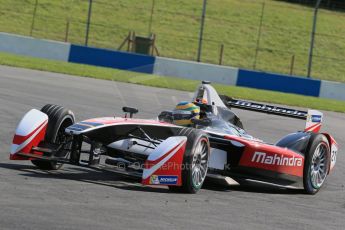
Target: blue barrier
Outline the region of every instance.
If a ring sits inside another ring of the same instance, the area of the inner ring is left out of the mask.
[[[76,45],[71,45],[70,53],[68,61],[73,63],[86,64],[98,66],[107,67],[146,73],[153,73],[153,65],[155,61],[155,57],[117,51],[95,48],[87,47]]]
[[[238,86],[277,91],[282,92],[298,94],[318,97],[320,93],[321,80],[318,80],[298,77],[288,76],[262,72],[253,71],[245,70],[240,69],[238,74],[237,85]]]

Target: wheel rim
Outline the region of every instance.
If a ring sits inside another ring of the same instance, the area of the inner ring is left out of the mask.
[[[327,151],[327,147],[324,143],[320,143],[315,150],[313,155],[312,157],[310,169],[311,181],[313,187],[316,188],[320,188],[322,185],[327,175]]]
[[[71,147],[71,143],[67,143],[68,141],[68,139],[65,133],[65,129],[71,124],[67,123],[62,123],[59,128],[54,142],[56,144],[61,144],[66,143],[68,144],[64,144],[64,149],[69,149],[67,148]],[[70,152],[65,150],[62,150],[61,155],[62,156],[65,158],[68,158]],[[62,163],[55,162],[55,165],[58,167],[60,167],[64,164]]]
[[[65,128],[67,127],[61,126],[60,127],[57,133],[57,135],[55,141],[56,144],[61,144],[65,142],[66,141]]]
[[[208,145],[206,141],[205,140],[201,140],[198,144],[196,148],[193,156],[192,167],[192,180],[195,187],[200,187],[205,179],[207,174],[208,166]]]

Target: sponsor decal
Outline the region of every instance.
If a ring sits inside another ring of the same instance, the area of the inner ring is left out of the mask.
[[[311,122],[318,122],[318,123],[322,121],[322,116],[320,115],[312,115],[311,118]]]
[[[150,184],[161,185],[176,185],[178,180],[178,176],[168,175],[151,175],[150,178]]]
[[[88,125],[91,127],[95,127],[100,126],[105,124],[101,123],[93,122],[89,122],[81,121],[83,122],[79,122],[79,124],[82,124],[87,126]]]
[[[292,109],[279,107],[275,106],[262,104],[249,102],[245,101],[236,101],[235,104],[236,105],[251,108],[265,111],[269,112],[273,112],[286,114],[293,115],[302,116],[306,116],[306,112]]]
[[[336,162],[337,153],[338,149],[336,145],[333,144],[331,150],[332,148],[331,155],[331,164],[330,168],[332,169],[334,166]]]
[[[156,175],[151,175],[150,178],[150,184],[159,184],[158,176]]]
[[[68,130],[77,131],[82,131],[90,128],[90,126],[88,125],[77,124],[79,123],[73,125],[69,127],[68,126]]]
[[[253,162],[270,165],[292,166],[302,166],[302,158],[291,157],[283,156],[278,154],[274,154],[274,156],[266,154],[267,153],[261,152],[255,152],[251,160]]]

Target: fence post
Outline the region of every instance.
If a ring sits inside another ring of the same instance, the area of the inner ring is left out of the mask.
[[[64,41],[67,42],[68,41],[69,31],[69,27],[70,23],[69,19],[67,19],[66,26],[65,34],[65,38]]]
[[[200,62],[201,58],[202,45],[203,37],[204,26],[205,20],[206,10],[207,0],[203,0],[203,5],[201,21],[200,31],[199,38],[198,52],[197,57],[197,62]]]
[[[219,65],[222,65],[223,61],[224,46],[224,44],[221,44],[220,51],[219,61]]]
[[[311,39],[309,53],[308,68],[307,73],[307,77],[309,78],[311,77],[312,65],[313,52],[315,39],[316,26],[317,20],[318,11],[320,4],[322,0],[317,0],[314,11],[313,24],[311,35]]]
[[[131,43],[132,39],[132,32],[130,31],[128,35],[128,41],[127,48],[127,52],[131,51],[130,50]]]
[[[31,27],[30,32],[30,36],[32,37],[34,26],[36,14],[38,2],[38,0],[36,0],[35,3],[33,14]]]
[[[149,34],[153,33],[152,32],[152,27],[153,17],[155,4],[155,0],[152,0],[151,15],[150,14],[149,29]]]
[[[265,6],[265,2],[263,2],[262,5],[261,17],[259,27],[258,36],[257,40],[255,53],[254,60],[253,69],[255,70],[256,68],[258,52],[259,52],[260,41],[261,39],[262,27],[264,14]]]
[[[93,1],[92,3],[92,0],[89,0],[88,18],[87,19],[86,29],[85,42],[85,46],[88,46],[89,34],[90,25],[91,21],[92,5]]]

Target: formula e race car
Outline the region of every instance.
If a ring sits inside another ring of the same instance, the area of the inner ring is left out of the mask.
[[[229,183],[245,181],[257,181],[273,185],[290,188],[303,188],[306,193],[315,194],[322,186],[326,178],[335,165],[338,146],[333,137],[326,133],[319,133],[323,114],[317,110],[302,111],[229,98],[225,96],[219,96],[209,82],[204,81],[196,90],[194,100],[205,99],[206,103],[202,104],[203,118],[195,120],[193,127],[178,126],[173,124],[174,111],[163,111],[156,120],[133,119],[133,114],[137,113],[138,109],[127,107],[122,108],[125,114],[123,118],[117,117],[94,118],[76,123],[74,114],[69,110],[57,105],[46,105],[40,110],[32,109],[24,116],[17,127],[11,148],[10,160],[29,160],[40,169],[49,170],[57,170],[64,164],[71,164],[101,170],[105,170],[136,178],[144,185],[167,185],[170,190],[175,192],[196,193],[202,186],[206,178],[221,178]],[[247,134],[239,117],[230,108],[237,108],[306,120],[306,130],[289,134],[274,144],[269,144]]]

